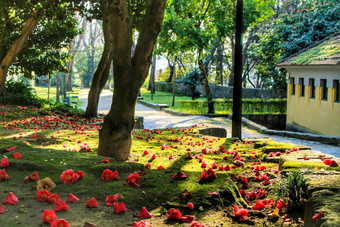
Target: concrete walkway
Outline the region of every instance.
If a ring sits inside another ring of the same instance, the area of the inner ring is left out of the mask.
[[[190,127],[196,124],[200,125],[203,124],[207,126],[211,125],[212,126],[224,127],[227,131],[227,137],[231,137],[231,121],[225,118],[210,118],[202,116],[193,115],[189,116],[174,116],[170,114],[163,111],[159,111],[145,106],[137,102],[135,116],[143,116],[144,120],[144,127],[151,129],[169,128],[180,127]],[[259,137],[268,137],[274,140],[279,142],[290,143],[298,145],[304,145],[310,147],[314,150],[338,157],[340,157],[340,147],[330,145],[322,144],[318,142],[297,139],[286,137],[277,136],[262,134],[244,127],[242,129],[242,138]],[[109,90],[103,90],[100,99],[98,108],[98,112],[100,113],[107,114],[110,109],[112,101],[112,92]],[[86,110],[87,103],[88,89],[82,89],[78,99],[83,103],[80,109]]]

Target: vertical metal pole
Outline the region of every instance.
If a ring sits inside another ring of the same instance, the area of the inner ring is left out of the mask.
[[[240,140],[242,137],[242,42],[243,8],[243,0],[237,0],[236,17],[236,25],[235,48],[235,56],[234,63],[235,61],[234,74],[233,99],[233,104],[232,125],[232,137],[238,137]]]

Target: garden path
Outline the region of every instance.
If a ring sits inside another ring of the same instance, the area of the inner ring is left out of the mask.
[[[195,115],[187,116],[175,116],[170,114],[163,111],[159,111],[148,107],[137,102],[135,116],[143,116],[144,120],[144,127],[151,129],[165,128],[184,127],[189,127],[195,124],[203,124],[207,126],[212,125],[226,128],[228,137],[231,137],[231,120],[224,118],[210,118],[202,116]],[[262,134],[244,127],[242,129],[242,135],[244,138],[255,137],[268,137],[274,140],[279,142],[290,143],[298,145],[304,145],[310,147],[314,150],[331,155],[338,157],[340,157],[340,147],[336,146],[328,145],[317,142],[297,139],[293,138],[278,136]],[[108,113],[111,106],[112,98],[112,92],[109,90],[103,90],[100,99],[98,108],[98,112],[104,114]],[[88,89],[82,89],[78,100],[82,102],[80,109],[86,110],[87,102]]]

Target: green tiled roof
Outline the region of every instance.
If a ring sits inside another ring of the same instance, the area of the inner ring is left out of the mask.
[[[308,49],[283,61],[278,64],[278,66],[304,65],[340,65],[340,34],[332,37],[311,48]]]

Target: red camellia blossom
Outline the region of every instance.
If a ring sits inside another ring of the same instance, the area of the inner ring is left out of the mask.
[[[318,220],[324,216],[323,212],[321,212],[317,214],[312,217],[313,222],[314,221]]]
[[[0,207],[0,214],[5,212],[4,208],[1,204]]]
[[[16,149],[18,147],[14,146],[10,148],[5,148],[4,150],[8,152],[10,152]]]
[[[183,215],[179,220],[183,222],[184,223],[190,223],[194,221],[194,217],[193,217],[189,215]]]
[[[8,158],[2,158],[0,162],[0,167],[4,167],[2,168],[7,167],[9,166],[9,163]]]
[[[97,208],[98,206],[97,202],[95,198],[91,198],[90,200],[87,200],[86,207],[89,208]]]
[[[3,200],[3,204],[8,205],[14,205],[18,203],[18,198],[12,193],[14,192],[9,192],[9,193]]]
[[[169,158],[169,160],[175,159],[175,157],[172,153],[168,158]]]
[[[51,224],[53,222],[57,219],[57,218],[54,211],[53,210],[49,210],[45,209],[42,214],[42,219],[43,221]]]
[[[105,201],[106,202],[106,206],[113,206],[114,203],[118,201],[119,195],[120,194],[116,194],[112,195],[108,195]]]
[[[240,218],[246,217],[248,215],[248,211],[247,209],[239,208],[238,207],[236,204],[234,207],[234,212],[233,212],[235,216],[235,217]]]
[[[24,181],[31,180],[31,181],[35,181],[39,180],[39,176],[37,172],[33,172],[32,174],[24,178]]]
[[[44,190],[38,191],[37,192],[37,200],[40,201],[47,201],[47,198],[52,194],[45,189]]]
[[[118,174],[117,170],[114,172],[109,169],[105,169],[102,174],[101,176],[102,180],[106,181],[110,181],[114,179],[120,180],[118,178]]]
[[[70,203],[74,203],[79,201],[79,200],[76,196],[71,193],[70,193],[66,200],[66,202]]]
[[[257,200],[256,204],[251,208],[254,210],[261,210],[265,208],[266,207],[264,203],[260,200]]]
[[[323,162],[324,164],[329,165],[331,164],[332,160],[330,159],[325,159]]]
[[[149,222],[148,222],[144,220],[139,220],[141,221],[135,222],[130,226],[133,227],[150,227],[150,226]]]
[[[272,183],[268,178],[266,180],[261,183],[261,184],[266,186]]]
[[[127,210],[124,203],[122,202],[120,203],[116,202],[113,204],[114,210],[114,211],[116,214],[126,212]]]
[[[74,173],[75,172],[71,169],[69,169],[65,171],[64,170],[61,176],[60,177],[61,181],[62,179],[63,184],[71,184],[78,180],[79,177],[78,174]]]
[[[338,167],[338,163],[334,160],[332,160],[329,166],[332,167]]]
[[[183,179],[188,177],[188,174],[186,174],[183,172],[179,172],[175,174],[170,175],[172,176],[169,176],[173,179]]]
[[[190,227],[207,227],[205,225],[201,224],[197,223],[199,222],[193,221],[190,225]]]
[[[135,173],[131,173],[128,177],[127,179],[128,181],[129,182],[124,184],[127,186],[131,186],[140,187],[139,183],[140,177],[138,173],[136,172]]]
[[[66,220],[62,219],[58,219],[60,220],[55,220],[51,225],[51,227],[69,227],[69,224]]]
[[[186,206],[184,207],[187,207],[192,210],[194,209],[194,204],[192,202],[188,202]]]
[[[109,159],[108,158],[104,158],[101,162],[102,163],[111,163]]]
[[[65,201],[59,199],[59,200],[56,201],[54,211],[61,211],[68,210],[69,208],[69,207],[65,202]]]
[[[52,204],[55,204],[57,200],[58,202],[59,198],[59,195],[55,193],[54,193],[50,195],[47,199],[48,202]]]
[[[207,166],[207,165],[206,161],[203,161],[201,165],[202,168],[206,168]]]
[[[282,200],[280,200],[276,202],[276,207],[280,210],[288,205],[287,204],[286,202],[285,204],[283,200]]]
[[[7,180],[9,177],[6,173],[5,169],[1,169],[0,172],[0,181]]]
[[[83,179],[84,178],[84,174],[83,171],[77,171],[76,173],[78,176],[78,180]]]
[[[169,213],[168,215],[168,219],[173,220],[179,220],[182,216],[182,215],[178,209],[171,208]]]
[[[217,163],[215,161],[212,165],[212,169],[217,169],[218,167]]]
[[[156,168],[158,169],[166,169],[161,165]]]
[[[153,153],[150,157],[150,159],[155,159],[156,157],[157,156]]]
[[[17,152],[16,152],[12,154],[12,158],[15,159],[21,159],[21,154]]]
[[[148,210],[144,207],[143,206],[140,212],[140,213],[137,214],[137,218],[138,217],[142,219],[145,219],[150,218],[153,216],[147,211]]]

